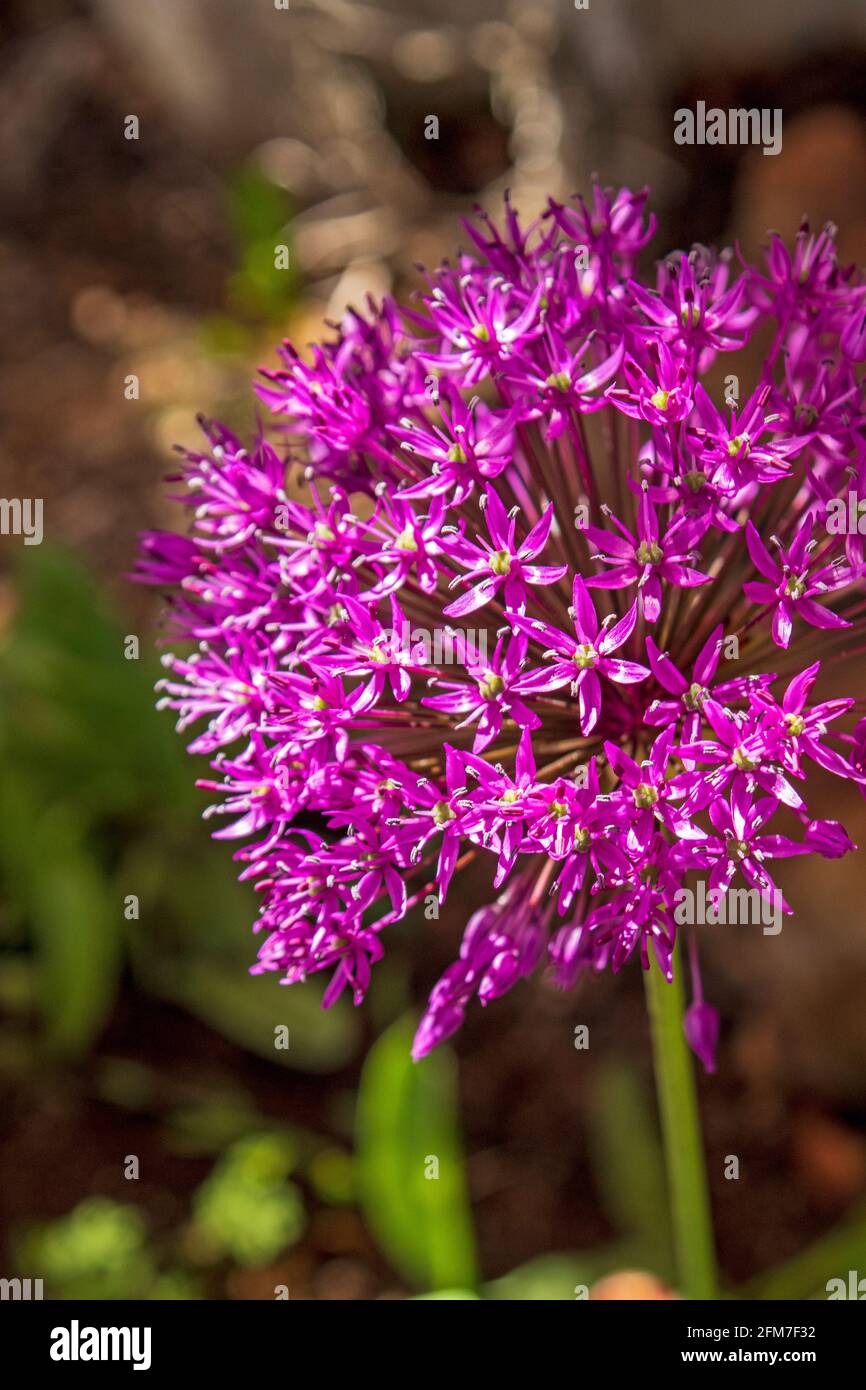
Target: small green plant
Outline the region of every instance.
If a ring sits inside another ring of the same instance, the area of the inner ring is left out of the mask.
[[[147,1220],[138,1208],[101,1197],[93,1197],[83,1201],[65,1216],[35,1228],[19,1244],[18,1265],[21,1270],[44,1279],[48,1296],[66,1299],[119,1299],[148,1297],[156,1276],[155,1260],[150,1246]]]
[[[299,1239],[306,1224],[304,1204],[298,1186],[287,1180],[296,1163],[297,1150],[290,1137],[279,1134],[262,1134],[243,1139],[230,1146],[218,1162],[212,1174],[197,1191],[193,1205],[195,1242],[200,1253],[226,1256],[242,1266],[265,1264]]]

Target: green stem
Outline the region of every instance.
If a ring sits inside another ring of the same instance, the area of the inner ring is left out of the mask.
[[[714,1299],[717,1295],[712,1220],[692,1061],[683,1027],[684,997],[679,942],[674,957],[674,982],[668,984],[654,959],[644,976],[651,1027],[655,1071],[666,1164],[677,1267],[679,1292],[689,1299]]]

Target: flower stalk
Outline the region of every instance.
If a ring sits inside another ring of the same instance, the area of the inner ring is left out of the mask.
[[[678,1286],[684,1297],[692,1299],[714,1299],[717,1295],[717,1277],[710,1200],[692,1060],[683,1027],[684,1008],[680,942],[675,949],[673,981],[669,983],[654,961],[644,975],[669,1193]]]

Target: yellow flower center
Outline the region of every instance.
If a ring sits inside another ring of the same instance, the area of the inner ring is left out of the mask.
[[[546,379],[545,385],[549,388],[555,389],[563,393],[567,392],[570,388],[572,383],[570,375],[564,371],[553,373]]]
[[[401,534],[395,539],[395,548],[404,551],[413,551],[417,549],[414,533],[411,526],[407,526]]]
[[[486,679],[479,683],[479,691],[484,699],[490,699],[494,698],[504,690],[504,682],[501,676],[492,672],[488,672]]]
[[[576,649],[572,658],[575,665],[582,670],[592,669],[597,664],[598,658],[598,654],[594,648],[588,644],[580,644]]]
[[[636,552],[636,557],[639,563],[644,564],[657,564],[663,559],[664,554],[661,548],[654,542],[641,542]]]
[[[659,798],[657,792],[653,787],[646,783],[641,783],[633,790],[633,795],[635,806],[639,809],[650,809],[657,803]]]

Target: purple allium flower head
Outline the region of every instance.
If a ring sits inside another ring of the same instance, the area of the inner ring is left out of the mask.
[[[841,825],[810,813],[811,778],[833,775],[866,789],[866,726],[861,699],[812,695],[836,657],[864,650],[863,544],[857,521],[866,492],[863,391],[855,369],[866,353],[866,287],[857,272],[836,266],[833,228],[800,231],[793,256],[775,234],[759,269],[700,247],[662,262],[653,288],[638,279],[635,261],[653,232],[645,191],[594,189],[590,202],[556,203],[525,227],[507,199],[502,231],[484,212],[468,227],[468,249],[430,275],[411,310],[387,302],[348,312],[332,337],[304,359],[290,344],[256,389],[274,417],[248,446],[219,424],[205,423],[203,449],[185,454],[181,476],[189,533],[145,535],[138,577],[169,591],[177,652],[165,654],[161,697],[211,766],[212,814],[260,902],[258,972],[277,971],[287,985],[326,970],[325,1005],[345,990],[361,1003],[391,926],[416,909],[461,902],[460,873],[472,863],[490,897],[468,920],[458,957],[435,986],[414,1043],[417,1058],[458,1029],[472,1000],[489,1005],[545,962],[563,989],[584,973],[654,960],[671,979],[677,933],[686,933],[692,986],[685,1036],[712,1070],[719,1018],[703,997],[697,958],[701,927],[679,913],[688,874],[705,874],[709,889],[777,892],[769,865],[792,856],[838,857],[854,847]],[[721,395],[728,362],[747,374],[742,404]],[[757,332],[771,346],[753,371],[736,356]]]

